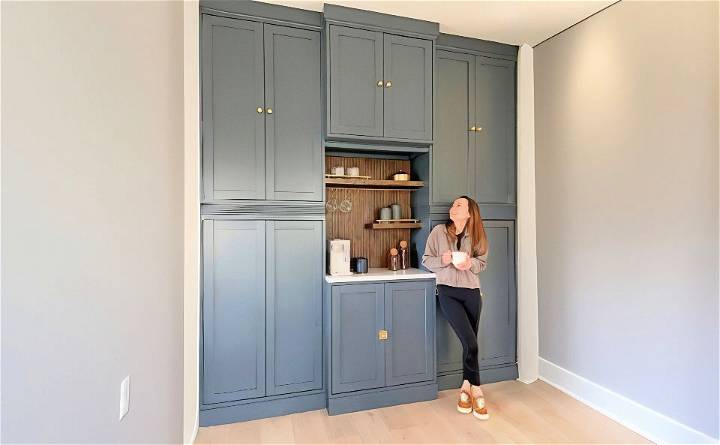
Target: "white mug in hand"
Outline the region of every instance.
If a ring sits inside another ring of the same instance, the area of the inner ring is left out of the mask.
[[[457,266],[465,262],[467,258],[467,253],[463,251],[453,251],[452,254],[452,263],[456,266]]]

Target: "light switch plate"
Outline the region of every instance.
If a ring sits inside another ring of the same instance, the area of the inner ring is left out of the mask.
[[[121,383],[120,394],[120,407],[119,420],[122,420],[124,416],[128,413],[129,409],[129,402],[130,380],[129,374]]]

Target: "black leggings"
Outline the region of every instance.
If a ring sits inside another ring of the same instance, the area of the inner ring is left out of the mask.
[[[479,386],[480,380],[477,336],[482,305],[482,301],[479,289],[456,287],[438,284],[438,299],[442,312],[462,343],[463,351],[463,379],[469,381],[472,385]]]

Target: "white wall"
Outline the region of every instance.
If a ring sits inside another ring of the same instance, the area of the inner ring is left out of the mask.
[[[184,126],[185,205],[184,292],[184,400],[183,425],[183,442],[187,444],[193,442],[197,433],[199,418],[199,369],[200,257],[200,155],[200,62],[199,47],[200,41],[199,18],[199,5],[197,0],[185,0],[183,13],[184,25]]]
[[[709,436],[718,437],[718,2],[627,2],[623,1],[534,48],[535,92],[538,274],[541,358]]]
[[[2,2],[2,442],[30,442],[157,443],[178,442],[182,439],[183,241],[183,5],[178,2],[89,2],[14,3]],[[118,423],[120,381],[131,374],[130,413]]]

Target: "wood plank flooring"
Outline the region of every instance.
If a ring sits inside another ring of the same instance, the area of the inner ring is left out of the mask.
[[[485,421],[477,420],[470,414],[462,414],[456,411],[457,390],[441,391],[436,400],[363,411],[329,417],[324,409],[232,424],[201,428],[196,439],[197,444],[260,443],[443,443],[502,443],[587,444],[592,443],[643,444],[652,442],[542,381],[538,380],[529,385],[518,381],[507,381],[481,385],[491,419]]]

